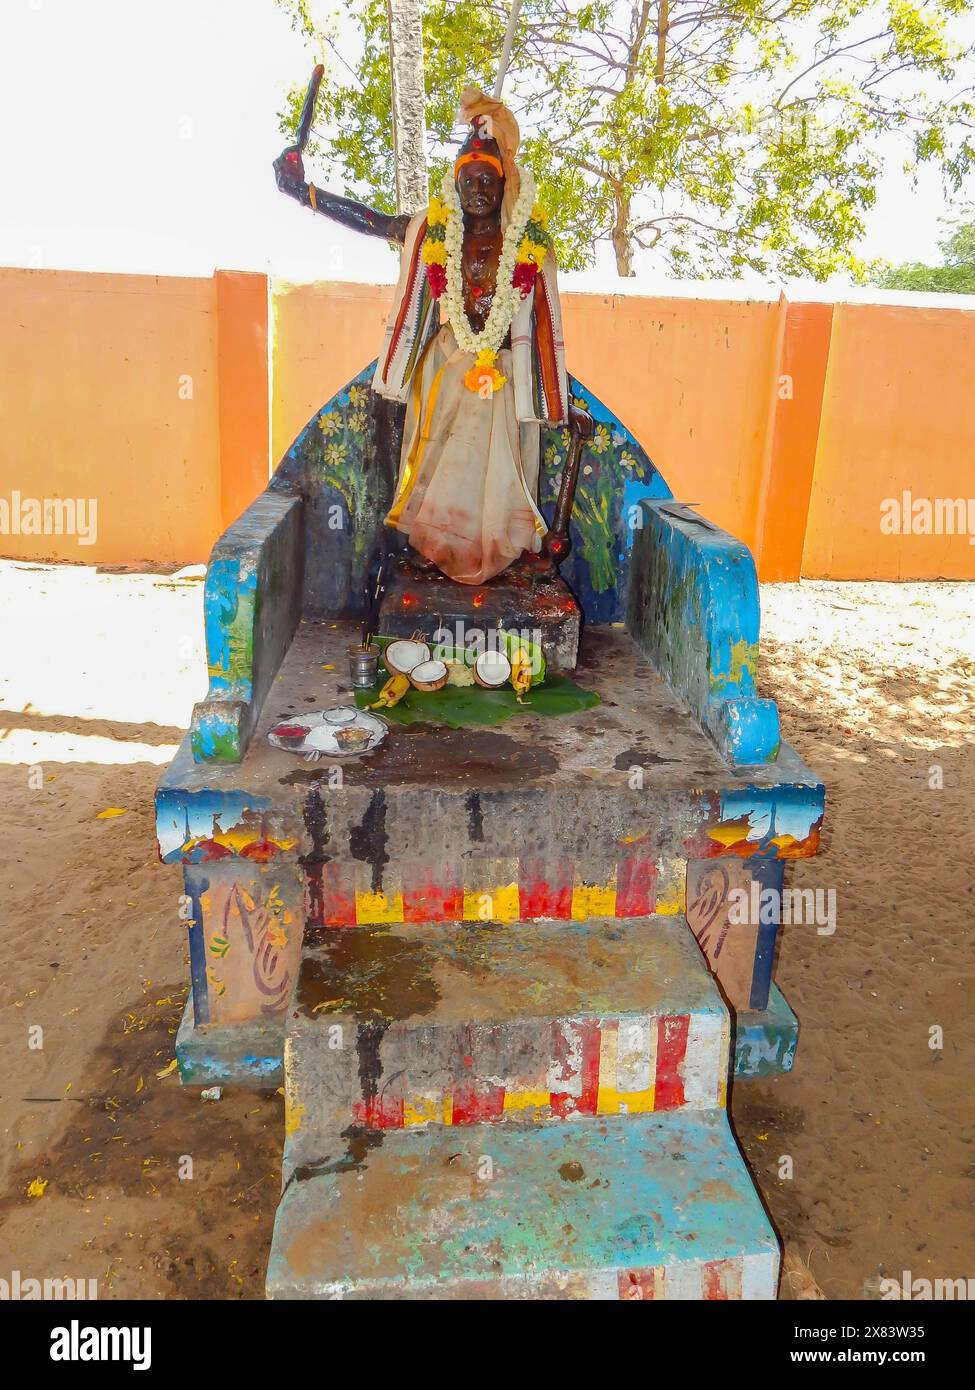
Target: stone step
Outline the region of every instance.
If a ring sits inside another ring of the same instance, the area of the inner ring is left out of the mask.
[[[448,641],[460,648],[476,643],[474,651],[483,650],[498,625],[542,647],[547,669],[554,673],[573,671],[576,667],[581,626],[581,611],[566,582],[556,574],[540,582],[533,582],[522,570],[508,570],[480,586],[458,583],[439,572],[421,573],[401,557],[390,573],[376,630],[387,636],[408,637],[419,631],[427,641]]]
[[[602,918],[585,923],[373,928],[312,934],[306,942],[285,1044],[287,1123],[285,1174],[318,1156],[323,1138],[352,1124],[380,1130],[432,1125],[457,1127],[485,1121],[538,1121],[681,1110],[707,1110],[724,1105],[729,1064],[729,1015],[684,918],[652,917],[625,922]]]
[[[286,1186],[276,1217],[267,1281],[269,1298],[459,1299],[770,1299],[775,1296],[779,1257],[777,1242],[722,1110],[604,1117],[584,1124],[484,1126],[366,1134],[353,1130],[322,1147],[316,1162],[296,1171]]]

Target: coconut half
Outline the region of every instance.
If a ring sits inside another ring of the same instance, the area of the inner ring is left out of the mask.
[[[511,663],[503,652],[495,650],[486,650],[477,657],[473,669],[474,680],[481,686],[490,689],[496,689],[505,685],[511,677]]]
[[[383,659],[387,670],[394,675],[410,675],[414,668],[423,663],[431,661],[431,654],[429,646],[422,642],[410,639],[400,639],[389,644],[386,648]]]
[[[410,680],[414,687],[423,691],[435,691],[441,689],[447,682],[449,673],[446,665],[442,660],[432,659],[421,662],[413,668],[409,675]]]

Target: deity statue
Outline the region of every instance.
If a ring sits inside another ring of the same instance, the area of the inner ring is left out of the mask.
[[[554,568],[542,545],[548,528],[538,506],[539,429],[572,422],[581,436],[588,434],[592,420],[569,404],[555,260],[550,232],[529,171],[516,163],[520,129],[510,109],[472,86],[462,93],[459,118],[468,129],[458,155],[428,207],[412,216],[384,214],[305,182],[300,145],[291,146],[274,162],[278,186],[298,201],[344,225],[403,245],[400,275],[372,386],[382,396],[407,405],[397,485],[386,524],[405,534],[420,568],[434,567],[461,584],[480,585],[515,564],[533,576],[550,576]]]

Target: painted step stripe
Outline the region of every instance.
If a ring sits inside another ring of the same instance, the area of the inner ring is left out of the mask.
[[[588,920],[598,916],[624,918],[682,913],[685,905],[686,860],[675,858],[658,859],[629,853],[610,863],[566,861],[548,862],[536,858],[466,861],[462,882],[457,868],[420,862],[404,866],[401,871],[388,865],[381,886],[374,886],[370,865],[335,862],[307,867],[307,916],[310,924],[340,927],[389,924],[482,921]]]
[[[724,1106],[730,1046],[728,1017],[724,1014],[697,1013],[662,1017],[650,1015],[597,1020],[553,1020],[551,1024],[551,1056],[536,1075],[502,1078],[478,1074],[477,1029],[465,1029],[462,1050],[468,1071],[443,1085],[411,1087],[408,1070],[395,1070],[373,1098],[352,1100],[353,1120],[370,1128],[385,1129],[430,1125],[461,1125],[506,1120],[560,1120],[578,1116],[639,1114],[678,1109],[705,1110]]]
[[[689,1026],[683,1070],[684,1103],[689,1108],[706,1108],[715,1104],[724,1107],[726,1100],[727,1079],[730,1063],[730,1019],[725,1013],[694,1013],[689,1016]]]
[[[617,1278],[619,1300],[721,1301],[762,1298],[767,1299],[774,1295],[774,1264],[771,1256],[750,1254],[715,1261],[619,1271]]]
[[[658,1018],[657,1026],[656,1110],[669,1110],[681,1108],[686,1102],[683,1071],[687,1048],[689,1028],[689,1019],[687,1015]]]

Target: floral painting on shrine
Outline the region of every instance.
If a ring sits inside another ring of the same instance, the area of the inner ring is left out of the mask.
[[[361,611],[370,571],[375,568],[382,521],[391,501],[399,454],[399,436],[390,430],[391,413],[370,389],[374,365],[367,366],[320,409],[294,442],[276,473],[272,486],[296,486],[305,495],[307,511],[306,594],[314,596],[315,606],[332,613]]]
[[[646,498],[669,498],[673,494],[636,438],[592,393],[570,375],[569,388],[572,401],[592,415],[595,423],[594,437],[584,446],[570,530],[572,549],[560,572],[576,595],[590,623],[620,622],[624,615],[627,579],[635,526],[639,523],[639,502]],[[568,448],[568,432],[560,428],[541,432],[540,506],[551,522]]]

